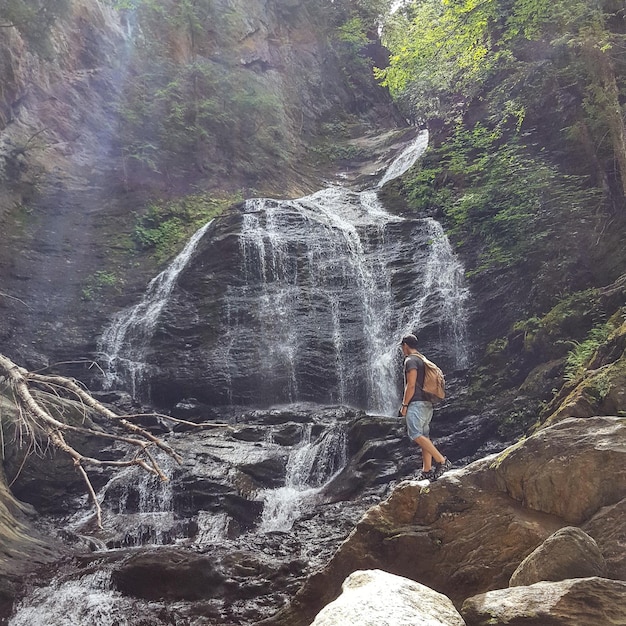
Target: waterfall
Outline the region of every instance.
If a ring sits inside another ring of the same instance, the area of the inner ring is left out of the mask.
[[[176,463],[168,456],[161,453],[156,453],[160,467],[168,478],[166,482],[138,467],[129,467],[119,470],[97,493],[97,498],[102,509],[107,531],[105,542],[100,548],[147,546],[145,545],[163,545],[171,543],[183,533],[174,511],[172,483],[170,479]],[[80,535],[85,527],[89,528],[93,517],[93,511],[84,496],[84,509],[79,510],[67,523],[68,530]]]
[[[420,296],[410,311],[405,328],[407,332],[420,327],[424,312],[430,307],[432,315],[442,320],[451,329],[447,339],[451,341],[457,368],[466,368],[469,363],[469,355],[467,347],[467,323],[466,302],[469,297],[469,292],[464,280],[464,268],[454,252],[441,224],[429,217],[425,222],[428,240],[431,250],[424,272],[424,282]]]
[[[390,215],[379,201],[376,188],[359,192],[333,185],[306,197],[290,200],[255,198],[244,202],[236,244],[219,289],[190,308],[189,321],[177,319],[177,324],[199,338],[185,351],[159,355],[159,367],[151,370],[152,377],[162,370],[164,384],[176,386],[176,370],[185,369],[186,385],[207,395],[207,403],[264,406],[302,401],[351,405],[382,414],[393,414],[399,400],[399,357],[397,347],[399,337],[408,332],[419,332],[427,352],[447,370],[467,367],[468,361],[465,305],[469,294],[463,280],[463,270],[440,224],[431,218]],[[153,281],[140,304],[121,312],[102,336],[100,346],[106,360],[106,387],[125,385],[135,395],[150,366],[148,345],[159,316],[208,225],[199,230],[173,264]],[[392,161],[377,187],[405,173],[425,151],[429,134],[424,131]],[[210,342],[202,343],[207,334],[196,331],[205,312],[218,308],[221,314],[211,317]],[[210,255],[217,256],[209,241],[204,253],[211,263],[211,273],[219,277],[220,267]],[[202,371],[201,381],[189,383],[190,363]],[[178,359],[169,371],[167,359]]]
[[[141,604],[111,589],[110,576],[109,572],[101,570],[83,577],[79,580],[63,581],[61,576],[49,586],[37,589],[18,607],[14,616],[8,620],[9,626],[75,626],[90,624],[101,626],[116,626],[127,623],[128,615],[140,612],[133,606]]]
[[[264,507],[261,522],[259,528],[259,532],[284,531],[290,530],[294,522],[301,516],[308,506],[314,504],[315,498],[325,484],[331,480],[344,466],[347,460],[346,435],[342,425],[334,424],[319,437],[316,441],[312,441],[312,424],[304,425],[304,435],[300,444],[291,453],[287,462],[285,486],[274,490],[268,490],[263,493]]]
[[[349,391],[354,375],[349,364],[351,347],[346,327],[353,323],[372,340],[364,347],[367,354],[368,396],[374,406],[381,397],[380,377],[375,358],[378,350],[387,340],[387,318],[392,308],[388,270],[375,253],[375,244],[383,239],[386,223],[395,219],[384,211],[373,192],[358,194],[339,187],[331,187],[299,200],[287,201],[256,199],[247,202],[240,242],[246,279],[245,291],[256,293],[258,322],[267,375],[287,370],[288,401],[299,399],[298,366],[308,343],[325,343],[331,354],[328,359],[338,382],[335,396],[329,399],[342,403],[350,401]],[[303,306],[309,306],[314,328],[319,328],[318,337],[305,337],[298,321]],[[348,321],[346,311],[351,309],[355,322]],[[353,302],[355,288],[359,295],[359,302]],[[301,255],[293,255],[294,246],[301,251]],[[246,315],[246,311],[234,311],[239,316]]]
[[[104,372],[103,385],[104,389],[110,389],[117,385],[127,385],[132,395],[136,396],[147,370],[145,354],[159,317],[175,285],[180,272],[185,268],[202,237],[212,222],[212,220],[195,232],[184,248],[166,269],[157,275],[149,284],[146,292],[139,303],[123,310],[115,315],[113,321],[104,331],[98,343],[98,352],[102,355]]]
[[[417,137],[415,141],[406,147],[392,163],[382,177],[377,186],[381,187],[388,182],[400,176],[413,166],[417,160],[421,157],[427,148],[429,139],[429,134],[427,130],[423,130]]]

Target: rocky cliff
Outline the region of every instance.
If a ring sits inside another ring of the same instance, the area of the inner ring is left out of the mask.
[[[341,143],[376,129],[396,127],[399,121],[384,91],[375,85],[368,68],[374,62],[355,53],[362,65],[347,69],[349,57],[331,19],[339,5],[328,14],[320,14],[316,3],[286,0],[255,3],[221,2],[200,4],[187,21],[177,13],[180,7],[168,4],[160,17],[147,2],[134,11],[117,11],[96,0],[73,0],[53,24],[44,55],[19,28],[2,28],[0,35],[1,75],[0,110],[0,217],[3,227],[0,267],[5,314],[0,332],[5,352],[26,365],[81,358],[94,352],[94,335],[110,313],[136,298],[156,269],[154,257],[138,254],[130,236],[153,201],[199,192],[210,198],[227,192],[248,196],[252,189],[269,189],[286,196],[317,188],[318,178],[337,158],[358,156],[359,148]]]

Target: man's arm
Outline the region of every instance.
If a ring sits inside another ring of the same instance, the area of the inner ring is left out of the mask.
[[[402,406],[399,413],[405,417],[408,406],[409,401],[413,398],[415,391],[417,380],[417,369],[409,369],[406,374],[406,382],[403,395]]]

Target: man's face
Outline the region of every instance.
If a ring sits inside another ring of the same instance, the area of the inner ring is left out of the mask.
[[[407,344],[403,343],[401,345],[401,349],[404,356],[407,356],[409,353],[409,348]]]

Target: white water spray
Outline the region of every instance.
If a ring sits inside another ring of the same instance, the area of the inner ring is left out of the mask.
[[[245,204],[239,238],[242,282],[235,286],[227,285],[222,304],[224,320],[219,344],[207,348],[206,363],[224,388],[224,396],[232,402],[250,402],[254,393],[242,401],[238,396],[240,376],[248,381],[262,377],[261,402],[317,401],[357,405],[374,412],[391,414],[398,401],[397,340],[403,333],[428,328],[428,337],[440,343],[429,348],[459,369],[468,366],[465,307],[468,293],[463,281],[463,268],[456,258],[441,226],[435,220],[396,217],[386,212],[373,189],[358,193],[336,185],[296,200],[250,199]],[[140,303],[120,313],[99,342],[107,364],[106,388],[125,384],[135,396],[147,369],[147,345],[179,275],[207,227],[202,228],[172,265],[154,280]],[[423,153],[428,143],[428,133],[424,131],[395,159],[381,179],[379,187],[407,171]],[[398,286],[395,275],[413,282]]]
[[[377,187],[381,187],[386,183],[399,177],[411,168],[424,153],[428,147],[429,135],[428,131],[424,129],[417,137],[415,141],[405,148],[389,167],[379,182]]]
[[[285,486],[280,488],[266,491],[262,494],[265,504],[259,528],[260,532],[288,531],[296,520],[311,506],[322,489],[344,466],[347,458],[346,439],[345,432],[341,425],[333,425],[316,441],[312,441],[311,436],[312,429],[310,424],[305,427],[304,435],[300,444],[291,453],[287,464]]]

